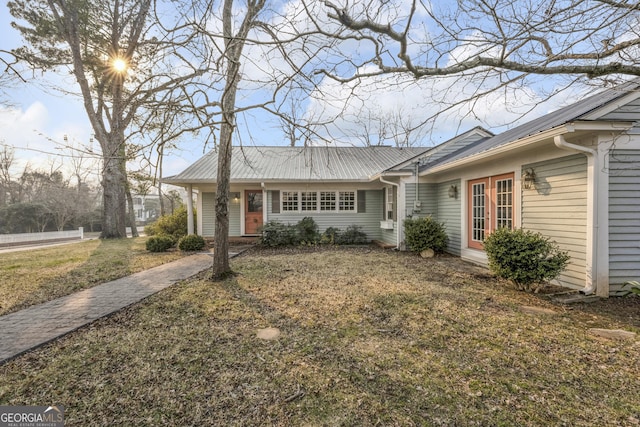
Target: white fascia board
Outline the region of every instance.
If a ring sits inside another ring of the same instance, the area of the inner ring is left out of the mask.
[[[412,176],[414,172],[410,171],[385,171],[383,172],[369,176],[369,180],[372,181],[377,180],[381,178],[395,177],[399,177]]]
[[[479,153],[462,158],[452,162],[432,167],[420,173],[420,177],[473,163],[479,160],[490,158],[513,150],[522,148],[552,139],[553,137],[579,131],[607,131],[622,132],[628,130],[633,126],[633,122],[619,122],[603,121],[583,122],[582,121],[569,123],[508,143],[499,146]]]
[[[640,91],[632,91],[632,92],[613,102],[608,103],[601,107],[596,109],[593,111],[582,116],[581,119],[584,120],[596,120],[601,117],[618,109],[640,97]]]

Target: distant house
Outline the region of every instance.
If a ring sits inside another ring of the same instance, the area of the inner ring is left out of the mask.
[[[133,203],[133,207],[135,214],[137,224],[145,224],[156,219],[159,215],[159,195],[155,194],[147,194],[145,195],[132,195]]]
[[[555,241],[572,256],[570,265],[557,281],[560,285],[604,296],[616,291],[625,281],[640,279],[640,95],[640,84],[636,81],[603,92],[497,135],[478,127],[431,149],[401,149],[389,147],[331,148],[252,147],[234,148],[231,183],[232,199],[230,216],[232,236],[255,235],[260,225],[271,218],[293,223],[305,216],[313,216],[322,229],[359,224],[370,238],[404,248],[403,219],[410,217],[429,215],[446,224],[449,240],[448,252],[477,263],[486,264],[487,260],[482,244],[484,237],[499,227],[522,228],[537,231]],[[162,181],[198,191],[198,233],[208,236],[213,234],[216,152],[211,152],[181,173]]]

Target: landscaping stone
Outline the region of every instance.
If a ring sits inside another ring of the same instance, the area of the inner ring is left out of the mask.
[[[281,334],[280,330],[277,328],[266,328],[258,330],[257,335],[256,333],[257,338],[264,340],[274,340],[278,338]]]
[[[432,258],[435,256],[435,252],[431,249],[426,249],[422,251],[421,250],[420,254],[422,258]]]

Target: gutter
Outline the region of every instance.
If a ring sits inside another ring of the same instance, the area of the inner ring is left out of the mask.
[[[587,155],[588,161],[588,167],[592,172],[592,180],[591,199],[587,201],[588,214],[587,218],[591,217],[590,225],[588,218],[587,237],[587,253],[588,255],[586,269],[586,285],[580,292],[586,295],[590,295],[596,292],[597,284],[597,246],[594,242],[598,235],[598,205],[595,199],[598,194],[598,186],[599,182],[598,175],[598,154],[597,150],[570,143],[564,137],[564,135],[559,135],[554,137],[554,143],[558,148]]]
[[[400,197],[400,184],[385,180],[382,176],[378,176],[381,183],[391,185],[397,187],[398,201]],[[400,250],[400,235],[401,229],[400,224],[397,224],[396,235],[396,245],[395,250]],[[399,217],[400,212],[399,210],[399,206],[396,206],[397,213],[398,219]],[[385,201],[385,207],[386,205],[386,199]]]
[[[432,167],[421,172],[420,176],[441,172],[457,167],[465,166],[476,161],[490,158],[497,155],[506,153],[516,148],[520,148],[535,144],[550,138],[563,135],[568,132],[585,131],[609,131],[622,132],[629,129],[633,126],[633,122],[619,121],[621,122],[572,122],[521,138],[511,142],[454,160],[450,162],[439,163]],[[584,149],[584,147],[577,147]]]

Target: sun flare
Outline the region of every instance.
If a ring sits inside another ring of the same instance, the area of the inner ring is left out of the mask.
[[[128,65],[126,61],[124,59],[120,58],[115,58],[112,62],[112,66],[115,71],[119,73],[121,73],[127,70]]]

